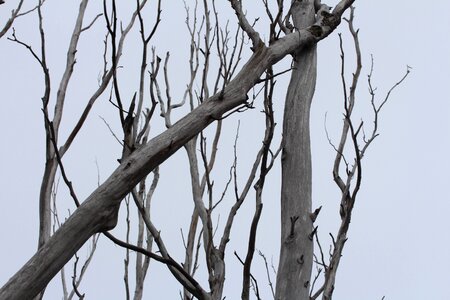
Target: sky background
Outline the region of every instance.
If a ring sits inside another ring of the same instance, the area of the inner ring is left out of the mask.
[[[356,1],[355,27],[360,28],[360,41],[363,54],[363,68],[358,92],[356,117],[364,119],[367,126],[371,126],[371,113],[366,81],[372,53],[375,62],[373,81],[380,101],[392,85],[402,77],[408,65],[412,67],[411,75],[392,95],[380,118],[380,135],[369,149],[363,163],[363,183],[354,211],[350,230],[337,278],[334,299],[419,299],[447,300],[450,238],[450,208],[448,186],[450,163],[450,103],[448,93],[450,78],[450,19],[445,15],[450,9],[449,1],[433,1],[432,5],[402,1]],[[6,39],[11,36],[12,30],[0,40],[0,75],[1,105],[0,132],[2,136],[0,180],[0,236],[3,242],[0,248],[0,285],[4,284],[36,251],[38,228],[38,194],[44,166],[44,131],[41,109],[43,79],[39,66],[24,48]],[[324,206],[318,220],[320,238],[324,247],[330,243],[329,232],[336,233],[339,220],[339,192],[332,180],[333,149],[329,146],[324,129],[325,113],[330,137],[338,141],[342,117],[342,90],[340,83],[339,32],[343,33],[348,65],[346,69],[349,80],[353,69],[351,41],[344,23],[318,47],[318,81],[311,114],[313,166],[313,207]],[[104,95],[96,104],[85,126],[64,158],[65,167],[80,199],[86,198],[97,186],[99,177],[102,183],[116,167],[121,149],[100,117],[108,121],[114,131],[120,133],[116,112]],[[186,153],[181,149],[161,167],[161,181],[154,196],[152,217],[171,253],[180,261],[184,258],[180,227],[186,232],[192,206]],[[95,87],[102,68],[103,19],[81,37],[74,76],[69,88],[61,131],[62,141],[74,124]],[[213,173],[217,197],[225,184],[232,158],[234,136],[239,122],[239,178],[245,178],[262,139],[264,123],[259,99],[256,109],[232,116],[225,121],[217,166]],[[163,1],[162,22],[151,44],[161,58],[170,50],[169,72],[173,99],[181,99],[189,75],[187,59],[189,49],[183,1]],[[98,249],[80,289],[88,299],[124,299],[123,266],[124,250],[101,238]],[[54,99],[65,64],[65,54],[80,2],[47,0],[43,10]],[[276,266],[278,262],[279,236],[279,185],[280,169],[278,163],[269,175],[264,195],[264,207],[256,246]],[[238,215],[227,253],[227,278],[224,295],[229,299],[240,298],[241,266],[232,253],[236,251],[244,257],[250,222],[253,215],[254,198],[251,194]],[[144,294],[144,299],[178,299],[180,287],[164,266],[151,262]],[[124,52],[121,85],[124,96],[130,99],[137,88],[140,46],[136,29],[129,36]],[[17,20],[14,25],[17,36],[38,49],[37,16],[30,14]],[[285,75],[278,78],[278,90],[274,100],[278,127],[274,148],[279,140],[285,89],[289,76]],[[244,5],[250,20],[262,16],[257,28],[263,38],[268,36],[260,1],[245,1]],[[257,276],[263,299],[271,299],[262,259],[256,255],[251,271]],[[62,181],[57,195],[62,218],[75,209]],[[46,299],[61,299],[61,280],[57,276],[47,290]],[[233,29],[236,21],[227,1],[219,1],[222,22],[229,20]],[[221,227],[234,200],[231,195],[224,200],[218,223]],[[0,20],[4,23],[17,1],[10,0],[0,7]],[[134,6],[125,1],[118,1],[125,23]],[[100,5],[93,2],[88,6],[85,23],[101,11]],[[151,1],[146,13],[149,29],[153,24],[155,1]],[[114,233],[123,237],[124,209]],[[163,130],[162,119],[152,126],[153,135]],[[282,70],[291,64],[287,57],[276,69]],[[185,115],[186,109],[174,112],[174,119]],[[206,287],[205,274],[200,272],[198,278]],[[248,58],[250,51],[247,45],[244,56]],[[78,254],[83,258],[86,252],[83,248]],[[333,6],[337,1],[326,2]],[[67,270],[70,279],[71,266]]]

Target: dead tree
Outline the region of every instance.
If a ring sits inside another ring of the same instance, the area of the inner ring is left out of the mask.
[[[311,209],[311,163],[309,145],[309,111],[315,86],[316,44],[333,32],[340,23],[343,14],[355,0],[342,0],[332,9],[318,1],[294,1],[285,11],[282,1],[278,1],[278,10],[274,16],[268,11],[271,21],[270,41],[266,44],[247,18],[241,1],[230,0],[242,32],[246,34],[251,42],[252,54],[239,71],[233,63],[222,63],[219,84],[210,91],[206,83],[207,65],[203,69],[203,86],[197,107],[191,106],[191,111],[183,118],[172,124],[170,111],[178,106],[172,103],[169,92],[164,100],[158,95],[157,78],[161,60],[155,56],[151,73],[153,107],[147,111],[142,122],[142,86],[126,108],[119,86],[117,72],[124,40],[137,19],[141,23],[143,57],[147,56],[147,45],[159,21],[159,13],[152,31],[146,36],[143,29],[141,12],[147,1],[138,2],[128,24],[119,28],[115,0],[108,6],[105,0],[103,15],[110,45],[111,67],[105,66],[98,90],[94,92],[78,122],[65,142],[58,139],[67,86],[73,70],[79,36],[93,24],[83,26],[83,17],[88,1],[83,0],[68,50],[66,69],[59,85],[53,117],[49,117],[50,77],[46,60],[45,35],[42,23],[42,0],[37,7],[41,44],[39,53],[18,38],[13,32],[11,40],[27,48],[41,66],[45,81],[45,92],[42,98],[46,133],[47,160],[41,192],[41,221],[40,246],[36,254],[0,289],[0,299],[29,299],[40,293],[51,280],[90,237],[102,232],[115,243],[166,264],[172,274],[184,287],[185,298],[193,296],[199,299],[222,299],[225,270],[224,255],[234,217],[255,178],[257,192],[255,213],[250,231],[247,254],[244,260],[242,299],[248,299],[251,276],[250,268],[254,251],[256,230],[262,207],[261,196],[266,174],[271,167],[270,143],[273,135],[273,116],[271,112],[271,96],[274,83],[272,66],[290,54],[294,59],[291,82],[287,93],[283,143],[282,232],[282,246],[277,283],[276,297],[283,299],[295,298],[306,299],[309,295],[312,260],[312,237],[314,233],[310,217]],[[195,162],[195,140],[199,139],[200,147],[205,146],[201,131],[214,122],[220,128],[220,121],[230,113],[250,107],[251,101],[246,94],[260,82],[265,82],[264,92],[266,127],[263,143],[244,190],[236,195],[236,204],[231,208],[220,242],[214,245],[211,211],[215,208],[212,201],[205,205],[200,195],[211,190],[212,184],[208,177],[215,158],[206,156],[205,148],[201,150],[201,159],[205,167],[204,178],[199,177],[196,164],[191,165],[191,174],[195,209],[192,220],[192,230],[186,246],[185,265],[178,264],[169,254],[159,232],[148,216],[149,202],[145,201],[145,178],[181,147],[185,147],[191,162]],[[120,165],[85,201],[79,201],[68,179],[64,177],[78,208],[51,237],[50,198],[57,168],[63,172],[62,158],[69,148],[86,119],[95,101],[101,96],[109,85],[115,102],[124,136]],[[144,249],[142,240],[135,246],[114,237],[108,231],[116,226],[119,207],[127,195],[131,195],[141,216],[140,234],[142,238],[144,227],[159,248],[159,254],[152,253],[148,243]],[[209,289],[203,288],[193,276],[193,238],[198,220],[201,224],[203,245],[208,267]],[[159,105],[167,127],[166,131],[148,140],[148,123],[156,106]],[[206,41],[206,48],[192,50],[207,56],[209,45]],[[217,28],[212,30],[206,19],[207,32],[220,32]],[[146,66],[146,60],[142,59],[141,77]],[[146,269],[145,263],[139,261],[139,267]],[[217,49],[224,54],[224,44]],[[205,3],[205,16],[210,12]],[[259,165],[260,175],[255,177]],[[300,135],[289,136],[293,132]],[[187,95],[193,92],[188,88]],[[138,300],[140,291],[136,290]]]

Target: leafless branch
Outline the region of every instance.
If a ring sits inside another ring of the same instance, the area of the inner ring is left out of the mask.
[[[32,12],[37,10],[39,6],[42,6],[45,2],[47,0],[43,0],[34,7],[24,12],[20,13],[16,16],[16,18],[24,16],[30,14]]]
[[[11,27],[14,21],[18,16],[19,18],[19,12],[23,4],[24,0],[20,0],[20,1],[16,8],[11,12],[11,16],[6,23],[3,28],[0,32],[0,39],[3,35],[7,34],[6,33]],[[5,2],[1,2],[0,4],[2,4]],[[41,5],[41,3],[37,4],[40,5]]]
[[[153,179],[150,187],[147,193],[145,192],[146,186],[146,181],[142,180],[139,185],[138,190],[139,191],[134,195],[138,197],[137,201],[139,201],[149,217],[150,213],[151,201],[155,190],[158,184],[159,180],[159,168],[156,168],[153,172]],[[150,262],[150,258],[139,253],[137,253],[136,258],[136,263],[135,274],[136,278],[135,291],[135,299],[141,299],[143,291],[144,286],[144,282],[148,269]],[[144,235],[144,222],[143,218],[139,213],[138,220],[138,229],[137,246],[142,247],[144,243],[144,237],[146,237],[146,250],[151,251],[153,244],[153,235],[147,229],[147,233],[148,234]]]
[[[80,300],[83,300],[85,296],[85,294],[82,294],[80,293],[76,284],[76,282],[77,266],[79,259],[79,258],[76,254],[75,257],[75,261],[73,269],[72,284],[73,290],[77,296],[78,296]]]
[[[323,287],[319,288],[314,294],[314,295],[312,294],[314,290],[315,286],[315,285],[321,274],[322,273],[322,269],[318,267],[317,268],[316,274],[314,277],[313,281],[311,285],[310,294],[310,300],[314,300],[315,299],[319,296],[320,296],[321,292],[323,291]]]
[[[190,284],[186,288],[190,289],[191,293],[193,293],[199,299],[205,299],[206,292],[202,292],[202,294],[197,293],[197,290],[200,289],[200,285],[192,278],[184,272],[183,268],[171,258],[169,257],[166,258],[155,254],[143,248],[140,248],[131,244],[126,243],[116,238],[108,232],[104,232],[103,234],[116,244],[120,246],[143,254],[150,257],[155,260],[159,262],[163,263],[171,267],[177,271],[184,276],[186,275],[189,279]],[[184,282],[184,279],[179,278],[179,276],[174,274],[177,279]]]
[[[158,0],[157,13],[156,20],[150,34],[146,37],[145,30],[144,21],[140,10],[138,8],[138,16],[140,28],[141,37],[142,45],[142,54],[140,74],[139,85],[139,90],[138,103],[136,111],[136,117],[134,121],[133,136],[137,137],[137,142],[139,142],[147,130],[151,118],[156,107],[157,102],[152,100],[152,106],[150,110],[147,110],[147,115],[145,116],[145,120],[144,125],[139,134],[137,134],[138,126],[140,119],[143,105],[144,97],[145,76],[145,72],[147,67],[148,45],[155,33],[161,20],[161,0]],[[137,0],[137,7],[139,7],[139,0]]]
[[[58,211],[56,203],[57,196],[59,184],[59,177],[57,181],[53,183],[51,198],[52,202],[52,209],[53,221],[52,228],[53,234],[55,233],[57,228],[61,227],[61,223],[59,219]],[[60,272],[61,282],[62,283],[63,297],[64,300],[68,300],[68,292],[65,273],[65,268],[62,268]]]
[[[80,203],[73,187],[72,183],[68,178],[66,174],[64,166],[62,162],[61,156],[58,150],[56,142],[56,138],[53,125],[53,122],[50,121],[46,112],[43,109],[46,126],[48,129],[49,134],[49,138],[51,142],[54,149],[56,158],[64,181],[69,189],[71,197],[72,197],[77,207],[81,204]]]
[[[164,259],[166,264],[171,272],[178,281],[195,296],[200,299],[205,299],[207,294],[201,287],[198,282],[177,263],[170,257],[164,243],[161,238],[160,234],[154,226],[148,217],[148,214],[145,209],[139,201],[135,191],[132,192],[133,199],[142,217],[147,228],[150,232],[154,238],[157,245]]]
[[[275,298],[275,293],[273,283],[270,274],[268,265],[267,260],[264,254],[260,251],[258,251],[259,255],[263,258],[265,266],[266,273],[268,281],[268,283],[270,287],[273,298],[274,300]]]
[[[272,69],[269,69],[266,74],[266,82],[264,92],[264,110],[266,118],[266,125],[265,134],[262,147],[260,151],[261,155],[261,160],[260,175],[255,187],[256,192],[255,211],[251,225],[247,253],[244,265],[243,276],[243,280],[242,299],[247,300],[249,299],[250,270],[255,249],[256,237],[257,229],[263,206],[262,199],[262,194],[266,177],[271,167],[271,162],[269,162],[269,158],[270,148],[274,133],[275,126],[274,115],[272,104],[273,93],[275,85]]]
[[[122,146],[124,146],[122,141],[120,140],[112,129],[108,122],[101,116],[99,116],[107,127],[108,127],[108,129],[117,142]]]
[[[81,33],[84,16],[88,2],[88,0],[82,0],[80,4],[79,12],[77,18],[68,48],[66,66],[61,80],[59,86],[57,93],[56,102],[54,110],[53,125],[56,140],[57,140],[59,128],[62,118],[65,101],[68,85],[74,70],[74,66],[76,62],[75,55],[76,55],[79,38]]]
[[[125,290],[126,300],[130,300],[129,274],[129,270],[130,254],[129,256],[130,251],[127,247],[126,250],[124,262],[124,280]],[[126,212],[126,235],[125,242],[129,244],[130,228],[130,203],[129,198],[128,196],[125,200]]]
[[[257,154],[251,170],[249,175],[245,186],[243,190],[236,200],[237,200],[230,210],[228,217],[222,236],[219,248],[221,251],[225,251],[226,245],[229,241],[231,230],[234,220],[236,214],[246,197],[251,187],[261,160],[262,154],[262,149]]]
[[[67,220],[65,225],[48,241],[52,245],[62,245],[43,259],[42,253],[38,252],[9,282],[1,291],[2,295],[13,292],[24,298],[30,295],[34,296],[47,282],[53,271],[43,272],[51,263],[54,269],[66,263],[68,257],[72,256],[75,252],[93,233],[111,228],[115,219],[117,210],[127,193],[146,177],[148,173],[193,137],[200,133],[202,129],[229,111],[245,102],[245,95],[254,85],[266,69],[297,49],[323,38],[322,36],[314,38],[303,30],[301,34],[288,34],[267,47],[263,45],[257,48],[241,71],[220,91],[210,98],[204,75],[202,79],[202,88],[194,94],[204,96],[199,106],[179,122],[175,123],[165,132],[157,136],[150,142],[137,149],[121,164],[113,176],[106,180],[101,189],[93,192],[88,200]],[[196,210],[203,225],[204,246],[209,257],[207,264],[210,275],[210,283],[217,279],[222,282],[216,274],[224,275],[224,252],[214,246],[212,236],[212,226],[200,194],[195,198]],[[111,58],[114,67],[110,70],[113,81],[117,81],[117,59],[120,55],[119,46],[116,41],[121,30],[117,23],[117,15],[113,6],[111,15],[104,16],[110,30],[108,38],[113,49],[105,53],[116,55]],[[186,282],[193,292],[199,292],[194,283],[184,276],[183,269],[172,266],[172,270]],[[164,246],[159,239],[159,234],[150,222],[147,226],[155,238],[162,253]],[[206,47],[211,47],[215,38],[225,40],[228,34],[226,30],[219,34],[205,42]],[[63,239],[75,226],[78,231],[79,235],[73,235],[70,241]],[[116,101],[121,101],[118,85],[113,82]],[[242,197],[253,183],[249,181],[239,196]],[[125,121],[124,109],[120,109],[122,125]],[[28,288],[20,290],[9,287],[15,287],[22,284]],[[268,151],[268,161],[272,161],[273,153]],[[229,66],[223,66],[222,73],[228,72]],[[128,117],[134,117],[133,110],[129,109]],[[202,53],[203,47],[198,50],[208,58],[210,53]],[[97,214],[97,208],[105,209],[101,214]],[[88,211],[88,219],[80,218]],[[200,180],[196,180],[195,186],[200,186]],[[41,34],[41,47],[45,39]],[[333,28],[329,30],[325,29],[325,34],[331,32]],[[67,147],[59,150],[63,154]],[[37,265],[37,270],[29,271]],[[207,74],[207,67],[202,70]],[[190,121],[197,119],[199,123]],[[226,81],[226,75],[221,81]],[[44,109],[48,104],[44,102]],[[202,289],[200,295],[204,295]]]
[[[153,48],[153,61],[151,64],[152,67],[151,72],[151,92],[152,102],[158,100],[161,112],[160,115],[164,118],[166,127],[169,128],[172,126],[171,114],[172,110],[180,107],[184,105],[186,98],[184,97],[181,102],[176,104],[172,104],[172,99],[170,90],[170,86],[168,72],[168,65],[170,54],[169,52],[166,53],[166,57],[164,63],[163,70],[164,82],[166,87],[165,91],[165,95],[166,99],[163,99],[159,84],[157,80],[157,76],[159,71],[161,58],[157,57],[155,59],[155,51]],[[156,98],[153,90],[154,88],[156,91]]]
[[[252,41],[253,45],[253,49],[254,51],[263,44],[262,40],[261,40],[258,32],[254,30],[254,28],[250,24],[247,19],[242,9],[242,0],[229,0],[233,9],[234,10],[239,22],[239,24],[243,31],[245,31],[249,37]]]
[[[95,253],[98,242],[99,236],[98,234],[92,237],[91,242],[90,249],[87,257],[82,266],[79,276],[77,276],[77,264],[79,260],[78,256],[75,256],[76,259],[74,265],[74,271],[72,279],[73,290],[70,294],[67,300],[71,300],[75,293],[80,299],[84,299],[84,294],[80,296],[80,291],[79,293],[78,289],[89,266]]]
[[[72,143],[85,122],[93,106],[96,101],[103,93],[109,84],[115,70],[114,66],[118,63],[122,54],[123,45],[128,34],[133,26],[139,11],[144,7],[147,0],[143,0],[137,11],[134,11],[128,24],[122,32],[116,49],[114,57],[112,59],[115,64],[110,70],[106,71],[106,58],[105,56],[104,69],[104,73],[102,77],[101,82],[97,90],[93,93],[85,107],[76,125],[75,125],[66,141],[60,149],[60,153],[63,155],[68,149]],[[107,16],[104,17],[107,19]]]
[[[341,223],[336,238],[330,234],[333,240],[332,250],[330,254],[330,261],[327,267],[324,263],[323,254],[321,247],[322,263],[325,268],[325,280],[323,286],[310,299],[316,299],[322,291],[322,299],[327,300],[331,299],[333,293],[335,280],[343,249],[346,241],[352,213],[356,198],[361,186],[362,178],[362,160],[367,149],[372,142],[378,135],[378,114],[389,98],[391,91],[403,82],[410,72],[409,67],[400,81],[393,85],[387,94],[385,99],[377,106],[374,101],[375,95],[375,91],[371,84],[371,80],[373,68],[373,59],[370,73],[368,77],[369,91],[371,95],[371,103],[374,113],[374,126],[372,132],[369,138],[363,137],[363,143],[361,147],[358,140],[359,133],[363,128],[363,121],[355,126],[351,116],[355,103],[356,98],[355,93],[361,69],[361,51],[359,45],[358,30],[355,30],[353,25],[354,15],[354,8],[352,7],[350,11],[350,18],[346,19],[354,44],[357,63],[348,95],[344,73],[344,66],[345,62],[341,35],[340,37],[341,59],[342,66],[341,71],[342,84],[344,92],[344,123],[340,143],[336,150],[336,156],[333,171],[333,176],[336,183],[341,191],[341,198],[340,209]],[[354,154],[354,162],[352,166],[347,165],[345,176],[345,180],[341,177],[339,167],[340,163],[343,159],[343,153],[346,141],[348,135],[351,140],[351,147]]]
[[[271,76],[270,78],[264,78],[257,81],[257,83],[265,82],[266,81],[270,79],[274,79],[279,76],[291,71],[292,71],[292,68],[290,68],[288,69],[272,75]]]
[[[340,151],[332,141],[328,131],[326,123],[327,121],[327,113],[325,114],[324,123],[324,128],[329,145],[330,145],[339,156],[342,161],[343,159],[344,165],[345,163],[347,170],[349,165],[349,164],[344,154],[344,153],[338,151]]]
[[[258,300],[261,300],[259,293],[259,290],[257,281],[255,277],[250,273],[250,275],[249,275],[252,280],[253,285],[254,283],[255,289],[255,296],[256,296]],[[234,254],[242,265],[244,265],[244,261],[240,258],[236,251],[234,251]]]
[[[22,46],[26,48],[31,54],[38,62],[41,66],[42,68],[43,64],[43,63],[41,59],[33,49],[31,46],[23,42],[19,39],[17,38],[14,27],[13,30],[12,37],[10,38],[8,37],[7,39],[13,42],[17,43]]]
[[[94,18],[87,26],[83,27],[80,31],[80,33],[90,29],[95,23],[103,14],[97,14]]]

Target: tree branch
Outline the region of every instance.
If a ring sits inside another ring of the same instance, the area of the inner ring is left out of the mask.
[[[243,31],[245,31],[251,40],[252,40],[253,46],[252,48],[254,51],[263,44],[262,40],[260,38],[259,33],[255,31],[253,27],[248,21],[242,9],[242,0],[229,0],[233,9],[234,10],[239,22],[239,24]]]
[[[219,118],[225,113],[247,101],[247,93],[256,83],[267,68],[274,64],[293,51],[316,42],[324,38],[333,31],[341,20],[323,27],[323,34],[319,36],[314,35],[306,29],[290,34],[278,40],[268,47],[259,47],[235,77],[222,91],[212,96],[171,127],[135,151],[126,159],[120,165],[103,184],[94,191],[89,196],[54,235],[47,242],[0,290],[0,298],[11,299],[27,299],[36,295],[63,266],[84,243],[94,233],[114,228],[117,222],[118,208],[125,195],[152,170],[163,162],[207,126]]]
[[[11,27],[14,21],[18,16],[20,10],[23,4],[24,0],[20,0],[19,4],[18,4],[16,9],[15,9],[11,12],[11,16],[6,23],[4,27],[0,32],[0,39],[3,35],[7,34],[6,33]],[[4,1],[2,0],[2,2],[0,4],[4,4]],[[38,4],[41,5],[41,3]]]

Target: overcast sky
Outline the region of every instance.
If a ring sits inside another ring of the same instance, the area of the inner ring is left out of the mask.
[[[372,54],[375,60],[373,81],[380,101],[391,86],[403,76],[407,65],[413,67],[410,76],[392,95],[380,119],[380,135],[365,156],[362,189],[358,198],[336,284],[335,299],[350,300],[369,299],[447,300],[450,238],[449,198],[450,140],[450,103],[448,93],[450,78],[449,2],[443,0],[430,3],[416,3],[409,1],[357,1],[355,26],[359,28],[364,67],[358,92],[358,114],[370,129],[371,119],[366,80]],[[7,40],[11,31],[0,40],[0,75],[1,107],[0,130],[2,138],[0,180],[0,235],[2,242],[0,249],[0,285],[4,284],[36,251],[38,232],[38,194],[44,166],[44,133],[40,99],[43,93],[43,79],[38,65],[24,48]],[[313,190],[314,206],[325,206],[318,220],[320,237],[325,248],[330,243],[329,232],[336,233],[339,218],[338,209],[339,193],[332,181],[331,171],[334,154],[327,141],[324,129],[325,113],[331,138],[337,141],[342,117],[342,91],[339,79],[340,66],[338,32],[343,32],[348,56],[347,79],[352,71],[351,40],[343,23],[336,32],[319,44],[317,86],[312,111]],[[96,105],[85,127],[64,159],[66,168],[81,200],[96,188],[98,174],[102,183],[117,166],[116,159],[120,157],[120,147],[100,117],[108,121],[116,132],[120,133],[116,112],[104,96]],[[179,261],[184,259],[180,227],[186,232],[192,206],[186,154],[182,149],[161,167],[161,181],[154,198],[152,216],[170,250]],[[82,36],[74,78],[70,86],[61,134],[64,138],[77,119],[88,98],[97,85],[97,80],[102,67],[103,19]],[[152,43],[160,57],[170,50],[171,89],[175,100],[182,97],[188,77],[187,57],[189,49],[183,2],[179,0],[163,1],[162,23]],[[238,144],[241,178],[245,178],[251,161],[263,136],[261,106],[257,109],[233,116],[225,121],[225,134],[221,143],[220,160],[214,173],[218,195],[226,182],[232,157],[234,135],[240,119],[240,137]],[[88,299],[122,299],[124,294],[123,281],[123,260],[124,250],[101,238],[94,260],[81,287]],[[66,50],[80,1],[63,1],[47,0],[43,12],[48,45],[48,58],[53,81],[53,99],[64,67]],[[279,237],[279,165],[270,174],[264,196],[264,208],[256,246],[276,265],[278,261]],[[249,223],[253,213],[254,198],[249,197],[238,218],[227,253],[227,278],[224,296],[235,300],[240,296],[241,266],[233,254],[234,249],[244,257]],[[152,261],[144,294],[146,299],[177,299],[180,288],[165,267]],[[122,90],[130,99],[137,87],[137,74],[139,47],[135,30],[124,50]],[[17,36],[39,49],[35,13],[16,20],[15,25]],[[289,75],[279,77],[279,89],[274,104],[280,138],[284,91]],[[271,299],[262,260],[255,256],[252,272],[257,275],[264,299]],[[61,203],[61,217],[75,209],[61,181],[58,198]],[[48,288],[45,299],[61,299],[61,284],[58,276]],[[243,1],[251,19],[263,13],[261,1]],[[228,1],[220,1],[222,17],[235,24],[235,16],[230,10]],[[2,25],[17,1],[8,0],[0,9],[0,18]],[[233,199],[229,197],[218,220],[222,226]],[[88,7],[87,21],[99,12],[99,5],[92,3]],[[267,28],[262,20],[258,29],[263,37],[267,37]],[[123,208],[120,223],[115,233],[123,236]],[[278,68],[289,66],[290,62],[287,58]],[[199,273],[200,279],[206,285],[204,273]],[[155,125],[155,134],[162,129],[161,125]],[[122,15],[128,20],[125,8]],[[149,18],[154,14],[148,9]],[[247,58],[250,50],[245,48]]]

